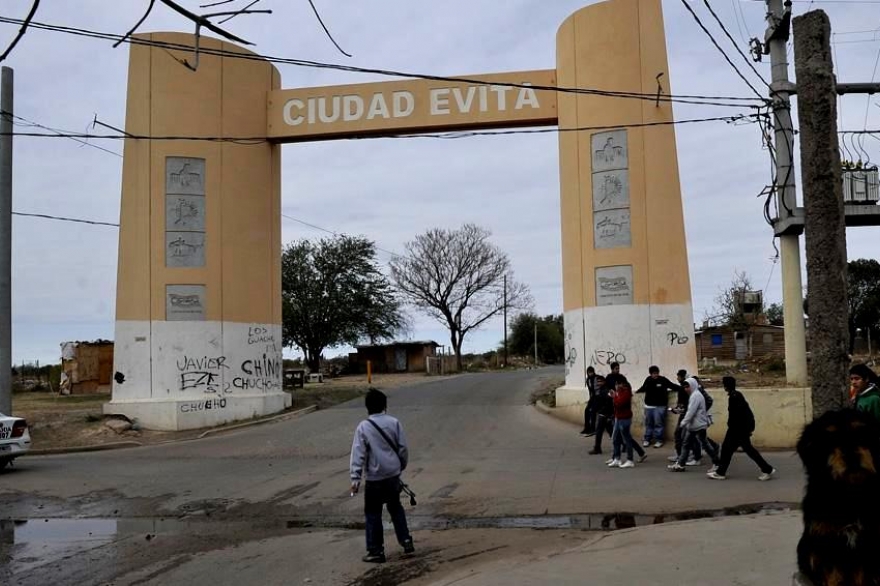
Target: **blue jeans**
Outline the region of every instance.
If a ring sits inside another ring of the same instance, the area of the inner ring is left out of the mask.
[[[645,425],[644,440],[648,442],[657,441],[662,442],[665,434],[665,423],[666,407],[651,407],[647,406],[644,408],[645,420]]]
[[[366,481],[364,491],[364,495],[366,526],[366,542],[368,554],[377,555],[384,553],[384,540],[382,518],[383,505],[387,507],[392,521],[398,542],[402,545],[411,539],[403,507],[400,502],[400,481],[398,476],[380,481]]]
[[[632,422],[632,419],[617,419],[615,422],[612,436],[613,448],[613,459],[620,460],[623,447],[626,446],[628,460],[633,460],[633,455],[634,449],[640,456],[644,456],[645,452],[633,439],[630,431]]]
[[[683,446],[678,462],[679,465],[685,466],[692,451],[695,451],[696,446],[701,446],[704,452],[708,454],[713,464],[717,466],[721,463],[719,456],[718,444],[708,438],[706,429],[696,430],[697,431],[687,430],[685,434]]]

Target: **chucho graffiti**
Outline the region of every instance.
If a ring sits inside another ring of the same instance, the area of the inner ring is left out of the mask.
[[[225,409],[227,405],[227,401],[224,397],[217,399],[210,399],[203,401],[190,402],[181,404],[179,407],[180,413],[191,413],[214,410]]]

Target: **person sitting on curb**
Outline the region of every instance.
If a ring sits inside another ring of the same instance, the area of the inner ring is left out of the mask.
[[[850,368],[850,393],[853,406],[856,410],[871,414],[880,422],[880,390],[877,386],[877,376],[866,364],[857,364]]]
[[[728,428],[721,447],[720,462],[715,470],[708,471],[707,475],[710,479],[719,480],[725,480],[732,458],[737,449],[741,447],[747,456],[753,460],[761,470],[761,475],[757,478],[762,481],[770,480],[776,471],[771,465],[767,463],[751,442],[751,436],[755,429],[755,420],[753,412],[743,394],[736,389],[736,381],[733,377],[725,376],[722,380],[723,386],[728,395]]]
[[[680,425],[686,430],[686,434],[681,454],[678,461],[668,466],[669,471],[680,472],[685,471],[689,456],[694,444],[699,443],[716,466],[720,463],[716,449],[707,439],[707,429],[709,425],[709,420],[705,400],[702,393],[698,389],[698,382],[692,377],[683,382],[683,386],[689,395],[688,409]]]
[[[385,563],[385,558],[382,516],[383,505],[387,507],[399,543],[407,555],[415,551],[412,538],[409,531],[404,510],[400,502],[401,484],[400,476],[408,463],[408,449],[402,426],[396,418],[386,414],[387,396],[377,389],[370,389],[364,398],[369,417],[357,426],[352,445],[350,459],[351,496],[357,495],[365,471],[364,507],[366,523],[366,537],[367,555],[362,558],[365,563]]]
[[[614,413],[614,409],[613,400],[605,383],[605,378],[601,375],[597,375],[595,380],[596,390],[595,402],[596,422],[595,430],[596,429],[594,445],[593,449],[587,453],[591,455],[601,454],[603,436],[607,431],[608,437],[613,437]]]
[[[653,442],[655,448],[661,448],[664,440],[666,415],[669,401],[669,393],[677,391],[679,387],[665,377],[660,375],[660,368],[652,365],[649,369],[649,375],[645,380],[643,384],[635,393],[645,393],[644,406],[644,440],[641,446],[648,447]]]
[[[619,379],[613,397],[614,416],[615,418],[612,438],[613,446],[613,457],[605,463],[610,467],[630,468],[634,467],[633,450],[639,454],[639,463],[644,462],[648,456],[645,452],[632,437],[630,430],[633,416],[631,404],[633,395],[631,385],[624,379]],[[627,453],[627,460],[621,460],[622,449],[626,446]]]

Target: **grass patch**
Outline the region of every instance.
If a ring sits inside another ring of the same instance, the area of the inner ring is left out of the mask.
[[[106,394],[72,395],[66,396],[44,392],[16,393],[13,398],[13,408],[15,413],[23,412],[51,410],[56,411],[90,409],[100,409],[104,403],[110,401],[112,395]]]
[[[564,377],[553,377],[548,379],[543,379],[539,382],[539,386],[531,393],[531,404],[535,404],[539,401],[550,407],[556,407],[556,398],[555,393],[556,389],[564,385]]]
[[[363,386],[332,387],[333,386],[308,387],[301,389],[297,388],[292,392],[293,398],[293,409],[300,409],[308,407],[312,405],[317,405],[319,409],[326,409],[339,404],[364,396],[369,388],[365,383]]]

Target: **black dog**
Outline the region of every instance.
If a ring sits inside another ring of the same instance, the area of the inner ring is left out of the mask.
[[[804,530],[797,549],[799,569],[802,575],[812,581],[815,586],[880,586],[880,449],[880,423],[870,415],[851,410],[828,412],[805,427],[797,445],[797,451],[803,462],[807,475],[806,493],[802,503]]]

